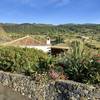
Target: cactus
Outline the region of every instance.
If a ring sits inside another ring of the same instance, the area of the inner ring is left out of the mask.
[[[72,52],[71,53],[73,54],[70,54],[74,57],[73,58],[77,59],[82,57],[83,55],[84,50],[84,46],[82,42],[81,42],[76,41],[72,42]]]
[[[71,51],[67,54],[66,55],[66,60],[67,58],[66,62],[67,60],[66,65],[65,70],[64,70],[66,74],[68,74],[70,79],[72,79],[76,81],[82,81],[82,78],[84,78],[86,73],[84,71],[88,69],[89,65],[90,57],[91,57],[89,52],[87,51],[85,51],[84,43],[83,42],[75,41],[73,43],[72,41],[71,47],[72,45]]]

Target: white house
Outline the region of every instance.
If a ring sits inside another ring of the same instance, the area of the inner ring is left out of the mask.
[[[47,53],[48,52],[51,50],[50,46],[51,48],[51,43],[50,38],[47,38],[47,40],[44,40],[40,41],[35,39],[30,36],[26,36],[12,41],[10,42],[4,43],[3,45],[11,46],[15,46],[18,47],[16,46],[21,47],[22,47],[26,48],[24,47],[29,48],[34,48],[40,50],[41,50]]]
[[[80,37],[85,41],[89,40],[89,37],[83,36]]]

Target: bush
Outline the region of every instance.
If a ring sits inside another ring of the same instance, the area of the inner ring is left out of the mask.
[[[14,72],[20,73],[24,73],[28,75],[30,75],[30,73],[32,73],[39,70],[42,70],[37,68],[40,67],[40,66],[37,67],[38,64],[39,66],[40,60],[41,58],[43,63],[44,61],[45,63],[47,56],[47,55],[41,51],[34,49],[25,48],[9,47],[0,47],[0,70]],[[43,67],[44,67],[44,65],[40,65]]]
[[[100,54],[96,54],[98,55],[93,56],[92,60],[92,64],[89,72],[91,72],[89,74],[90,76],[89,83],[96,83],[94,84],[99,83],[100,83]]]
[[[82,71],[83,72],[86,70],[89,63],[89,54],[85,53],[84,50],[83,44],[79,42],[76,41],[71,44],[72,48],[69,53],[66,54],[66,60],[67,58],[64,69],[65,73],[70,77],[68,78],[76,81],[82,81],[82,80],[84,77],[85,72],[83,75]]]
[[[69,78],[69,79],[80,82],[87,83],[99,83],[100,81],[100,65],[99,60],[95,60],[98,58],[94,58],[92,54],[91,56],[91,51],[90,53],[89,49],[85,48],[84,44],[82,42],[74,41],[71,46],[72,46],[72,49],[67,53],[66,54],[62,62],[63,66],[64,72]]]

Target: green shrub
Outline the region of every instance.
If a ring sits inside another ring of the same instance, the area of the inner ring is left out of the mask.
[[[66,57],[67,61],[66,62],[65,73],[68,74],[69,78],[74,80],[77,81],[81,81],[82,77],[85,77],[81,74],[83,70],[87,68],[88,62],[88,56],[84,53],[84,49],[83,44],[82,44],[79,42],[76,41],[71,44],[72,48],[69,53],[68,53]]]
[[[90,49],[85,48],[84,44],[80,42],[77,41],[73,42],[71,46],[72,46],[72,49],[68,52],[70,53],[66,53],[66,55],[63,60],[62,64],[64,64],[64,68],[63,66],[65,74],[70,78],[68,79],[74,80],[79,82],[88,83],[93,83],[91,84],[95,83],[99,83],[100,81],[100,64],[97,64],[93,58],[93,54],[92,56],[90,51],[88,50]]]
[[[38,66],[40,62],[39,62],[41,58],[43,62],[45,62],[47,57],[47,55],[41,51],[34,49],[25,48],[9,47],[0,47],[0,69],[6,71],[21,73],[24,73],[29,74],[34,72],[40,69],[37,68],[37,64]],[[44,68],[44,65],[40,65],[43,66]],[[38,67],[40,67],[39,65]]]
[[[96,83],[94,84],[99,83],[100,83],[100,54],[96,54],[98,55],[93,56],[92,60],[92,64],[90,69],[89,72],[90,80],[89,78],[88,83]]]

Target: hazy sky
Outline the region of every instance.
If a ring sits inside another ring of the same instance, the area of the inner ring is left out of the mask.
[[[75,23],[100,23],[100,0],[0,0],[0,22],[14,23],[18,22],[17,23],[39,23],[56,24]]]

